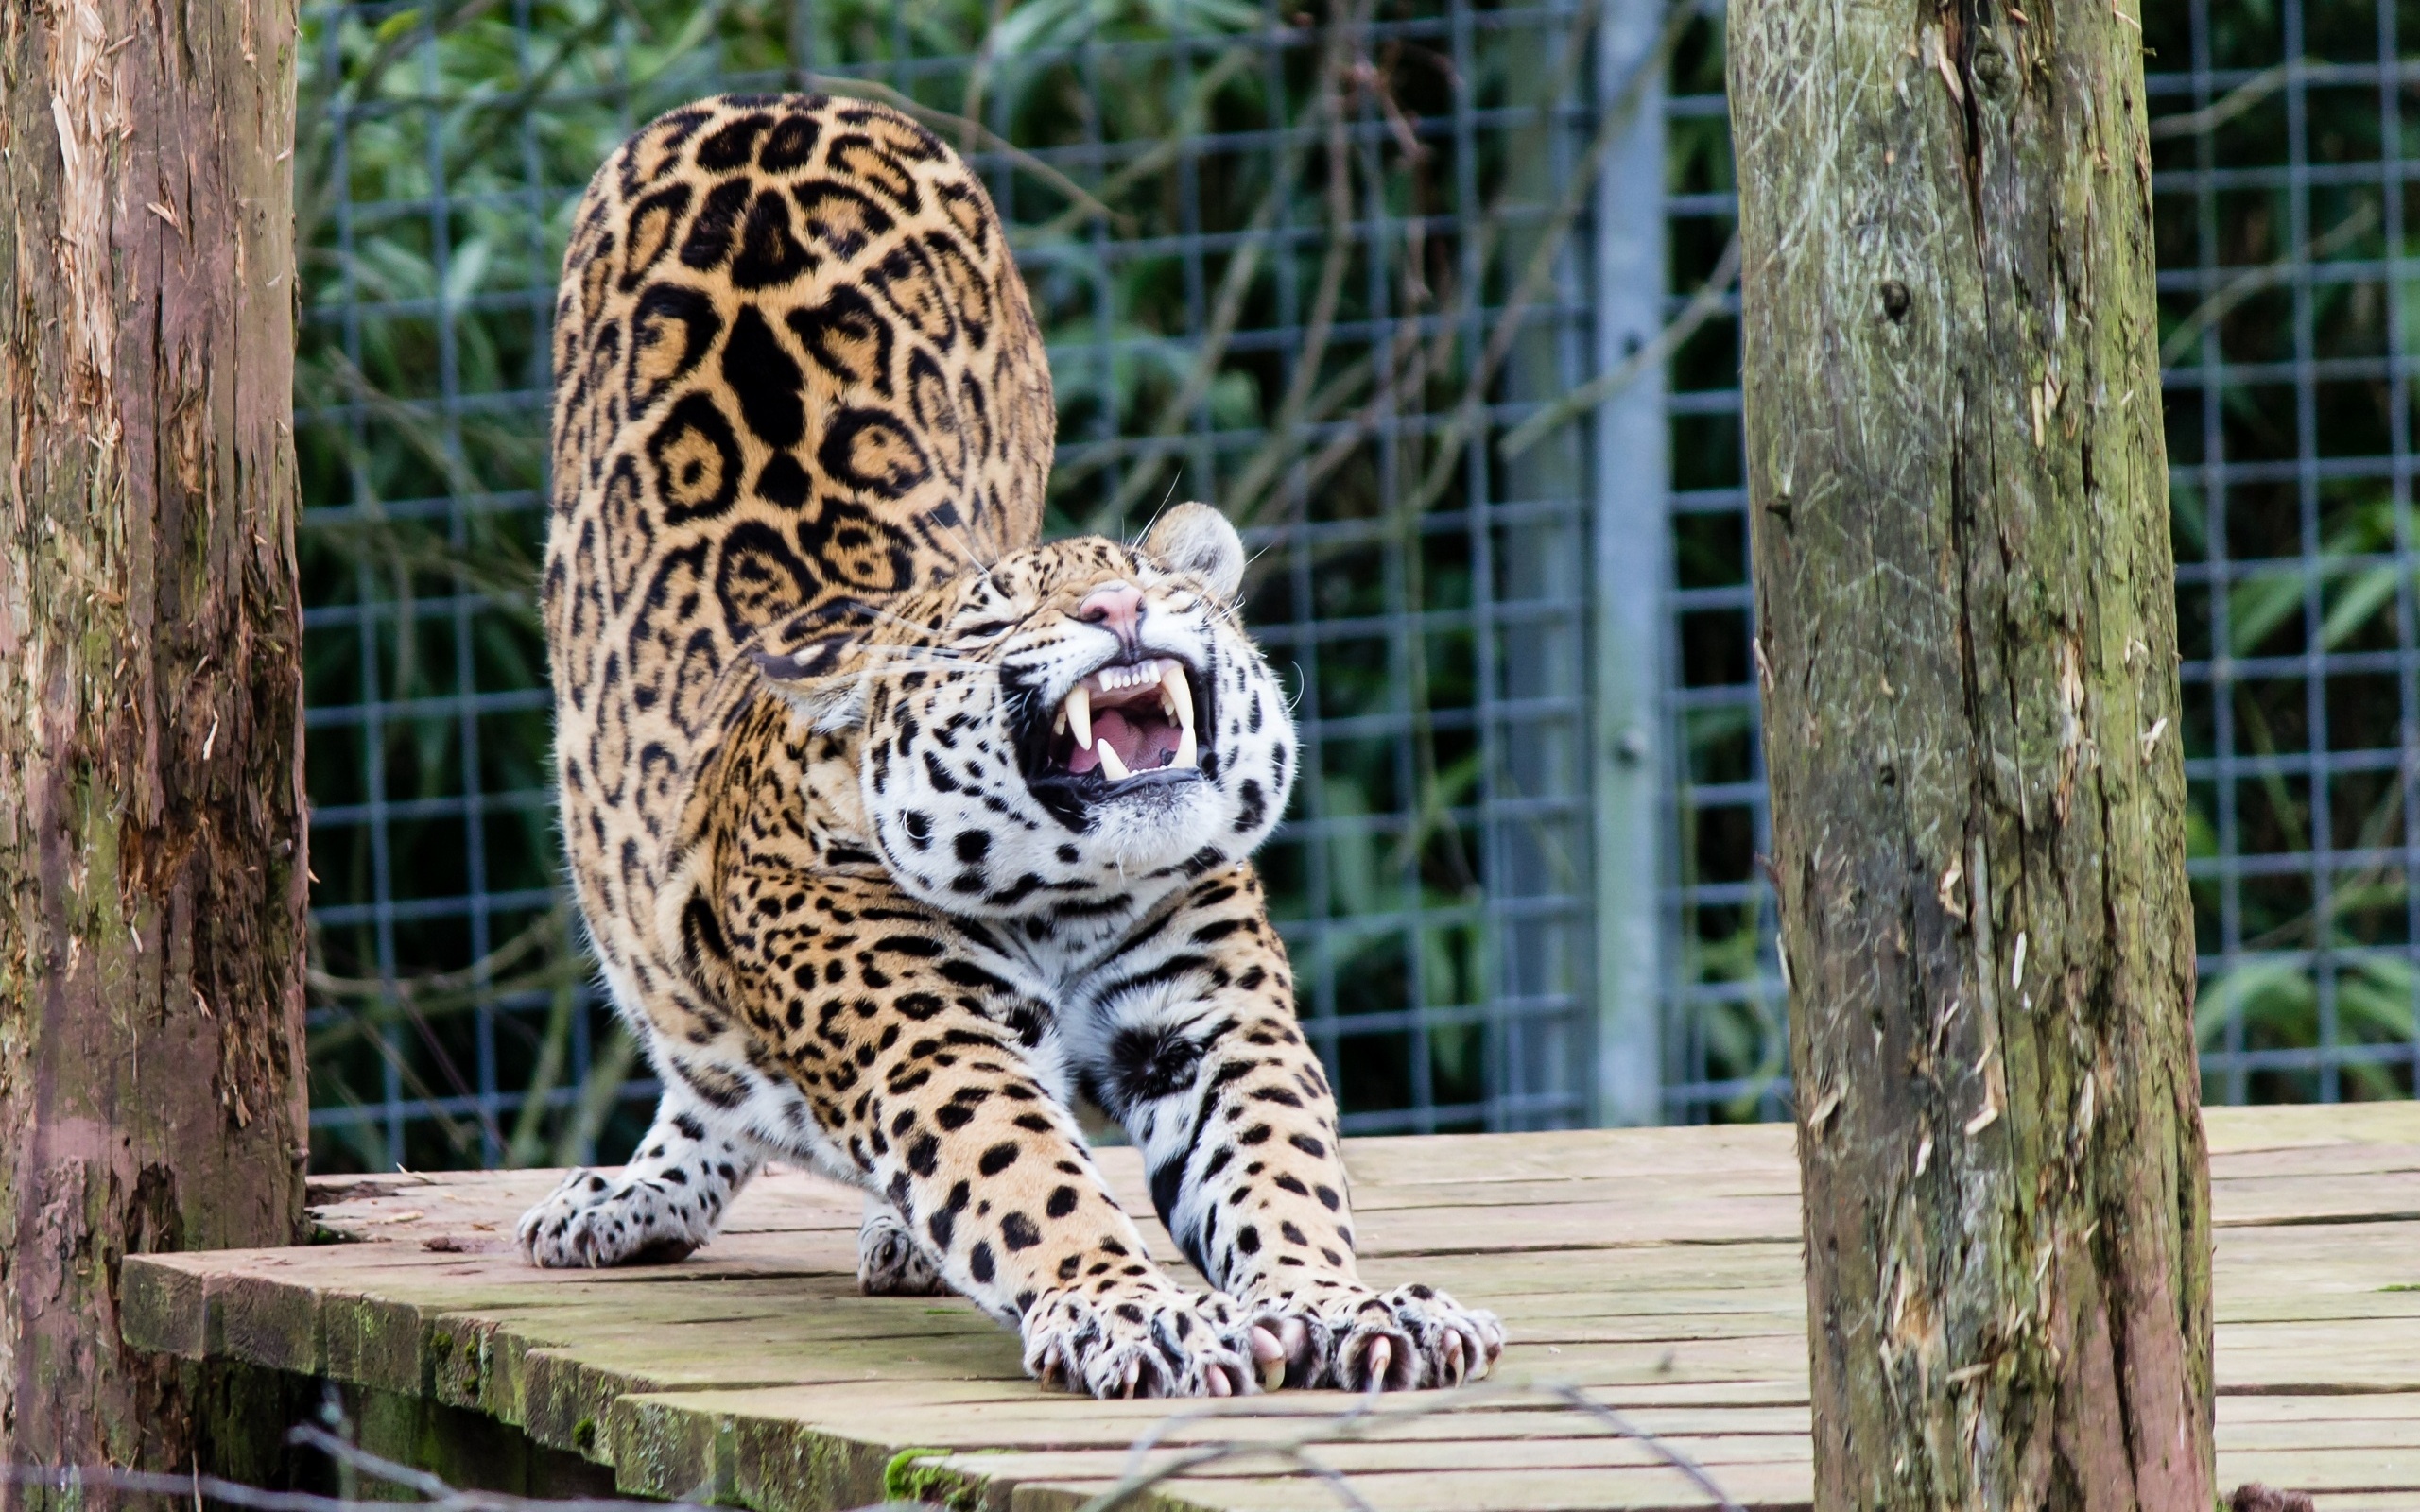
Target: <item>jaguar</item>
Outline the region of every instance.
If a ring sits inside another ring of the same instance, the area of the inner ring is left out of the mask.
[[[961,1294],[1019,1334],[1028,1374],[1094,1396],[1231,1395],[1285,1385],[1396,1390],[1485,1375],[1504,1346],[1497,1319],[1421,1283],[1376,1289],[1360,1279],[1332,1087],[1295,1019],[1289,966],[1250,857],[1280,817],[1301,762],[1286,698],[1237,614],[1246,552],[1230,522],[1200,503],[1167,509],[1138,540],[1041,538],[1057,418],[1043,338],[990,195],[957,154],[906,112],[857,97],[728,94],[674,110],[644,128],[601,166],[576,211],[555,312],[551,496],[541,594],[556,703],[556,770],[570,877],[607,992],[662,1081],[660,1107],[626,1167],[574,1171],[519,1224],[520,1247],[543,1267],[675,1261],[710,1241],[735,1195],[769,1158],[799,1161],[864,1191],[857,1280],[869,1295]],[[1102,1179],[1079,1112],[1087,1102],[1121,1124],[1144,1158],[1155,1211],[1208,1291],[1170,1274]]]

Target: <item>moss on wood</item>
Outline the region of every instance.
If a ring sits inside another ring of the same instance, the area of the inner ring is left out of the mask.
[[[308,871],[301,743],[301,621],[294,551],[292,148],[295,0],[158,7],[130,0],[59,0],[12,9],[0,52],[0,1462],[188,1468],[212,1406],[188,1361],[209,1342],[186,1333],[164,1357],[125,1349],[118,1279],[130,1256],[294,1240],[302,1219],[303,918]]]
[[[1730,11],[1730,92],[1740,183],[1745,401],[1762,695],[1804,1171],[1819,1507],[2205,1507],[2211,1489],[2209,1199],[2197,1107],[2177,645],[2161,419],[2139,29],[2128,5],[1739,0]]]

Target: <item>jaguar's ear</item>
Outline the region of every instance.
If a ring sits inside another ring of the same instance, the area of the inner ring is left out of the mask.
[[[815,732],[827,733],[860,723],[865,716],[866,697],[861,654],[862,629],[858,625],[828,626],[802,637],[781,636],[782,652],[755,650],[749,653],[761,679],[794,706]]]
[[[1223,603],[1232,602],[1240,587],[1246,559],[1243,543],[1236,528],[1214,507],[1189,501],[1166,511],[1147,535],[1142,549],[1172,571],[1188,574],[1200,578],[1210,593]]]

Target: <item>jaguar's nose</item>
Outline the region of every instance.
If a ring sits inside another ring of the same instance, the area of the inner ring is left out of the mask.
[[[1130,647],[1137,642],[1144,607],[1143,593],[1139,589],[1121,581],[1111,581],[1093,590],[1080,602],[1077,617],[1084,623],[1102,626]]]

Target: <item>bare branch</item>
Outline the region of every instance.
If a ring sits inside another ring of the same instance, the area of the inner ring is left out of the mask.
[[[1744,1511],[1703,1469],[1684,1453],[1640,1427],[1616,1409],[1592,1400],[1577,1387],[1565,1385],[1552,1388],[1555,1394],[1574,1406],[1593,1416],[1622,1435],[1644,1443],[1715,1501],[1724,1512]]]
[[[1743,1510],[1696,1461],[1614,1409],[1593,1400],[1578,1387],[1567,1385],[1536,1386],[1491,1382],[1458,1388],[1423,1392],[1411,1405],[1397,1407],[1406,1398],[1369,1393],[1336,1417],[1315,1418],[1304,1431],[1280,1438],[1219,1440],[1172,1454],[1155,1467],[1145,1468],[1145,1460],[1171,1433],[1201,1423],[1250,1414],[1251,1407],[1231,1402],[1201,1405],[1171,1416],[1139,1436],[1131,1448],[1125,1471],[1116,1483],[1083,1504],[1079,1512],[1112,1512],[1155,1486],[1221,1462],[1258,1457],[1283,1459],[1323,1482],[1352,1512],[1369,1512],[1368,1504],[1344,1475],[1307,1452],[1317,1445],[1357,1442],[1378,1430],[1489,1403],[1500,1405],[1540,1390],[1574,1407],[1624,1437],[1642,1443],[1712,1499],[1725,1512]]]
[[[1627,387],[1639,374],[1663,362],[1721,309],[1739,267],[1739,242],[1735,233],[1721,254],[1717,266],[1682,312],[1652,339],[1619,365],[1531,416],[1498,442],[1497,452],[1508,461],[1517,458],[1547,434],[1571,420],[1589,411]]]

